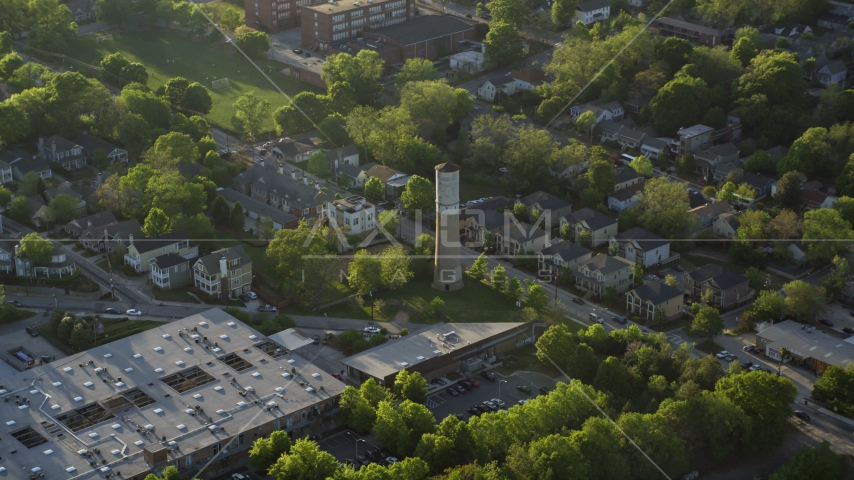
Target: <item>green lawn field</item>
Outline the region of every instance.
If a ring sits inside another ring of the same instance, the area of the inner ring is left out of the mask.
[[[231,47],[223,42],[212,42],[203,38],[191,38],[180,32],[158,29],[139,32],[114,32],[112,41],[96,43],[95,36],[81,36],[69,50],[68,57],[97,66],[105,55],[119,52],[130,61],[143,63],[149,74],[148,88],[155,89],[173,77],[182,76],[192,81],[197,81],[209,88],[213,101],[213,107],[207,118],[215,122],[229,127],[234,110],[232,105],[239,96],[251,91],[272,104],[274,110],[288,102],[263,76],[257,69]],[[284,65],[263,59],[256,61],[268,76],[288,95],[292,96],[302,91],[321,91],[316,88],[279,72]],[[228,78],[232,86],[215,90],[211,88],[211,80],[219,78]],[[272,129],[274,123],[270,120],[267,126]]]

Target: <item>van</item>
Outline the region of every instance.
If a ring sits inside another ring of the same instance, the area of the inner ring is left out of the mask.
[[[595,313],[591,313],[589,314],[588,315],[588,319],[596,323],[603,323],[603,320]]]

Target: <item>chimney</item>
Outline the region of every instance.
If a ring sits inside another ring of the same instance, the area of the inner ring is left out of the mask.
[[[265,160],[262,158],[260,162],[260,164],[263,168],[265,165]]]
[[[308,183],[308,178],[304,176],[302,179],[304,184],[307,185]]]
[[[87,228],[92,226],[92,224],[91,220],[88,220],[87,223]]]
[[[227,262],[225,258],[220,258],[219,261],[220,270],[220,274],[223,279],[227,278]]]
[[[51,144],[51,150],[53,155],[52,157],[52,161],[56,161],[57,160],[56,153],[56,145],[55,141],[52,141]]]
[[[291,171],[291,175],[292,179],[296,179],[296,171],[294,170],[295,171]]]
[[[134,243],[134,238],[133,234],[129,234],[129,245],[133,245]],[[106,233],[106,230],[105,231]]]

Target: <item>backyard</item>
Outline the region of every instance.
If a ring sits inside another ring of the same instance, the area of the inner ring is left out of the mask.
[[[105,328],[103,333],[97,335],[95,346],[103,345],[119,339],[127,337],[150,329],[165,325],[165,322],[160,322],[149,320],[132,320],[128,318],[102,318],[101,321]],[[58,338],[54,333],[49,322],[45,322],[36,326],[37,332],[52,344],[67,354],[72,354],[77,351],[63,339]],[[87,324],[92,325],[93,318],[85,317]]]
[[[157,29],[137,32],[112,32],[113,40],[97,43],[94,36],[81,36],[69,49],[68,57],[97,66],[105,55],[119,52],[129,61],[143,63],[149,74],[148,87],[154,90],[173,77],[182,76],[191,81],[196,81],[209,88],[213,103],[213,108],[206,118],[228,127],[234,112],[233,104],[240,95],[252,91],[259,97],[271,103],[274,110],[287,102],[260,73],[232,48],[223,41],[213,43],[205,39],[195,39],[179,32]],[[289,97],[306,90],[320,92],[320,90],[278,71],[284,65],[260,58],[257,63]],[[211,80],[228,78],[232,86],[218,89],[211,89]],[[272,120],[268,120],[266,127],[272,129]]]

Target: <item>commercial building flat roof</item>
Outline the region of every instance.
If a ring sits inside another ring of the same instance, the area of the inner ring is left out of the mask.
[[[2,378],[0,409],[0,448],[3,457],[0,466],[17,479],[39,471],[47,478],[103,479],[102,472],[119,471],[125,479],[151,470],[143,458],[143,448],[167,448],[169,462],[217,442],[224,442],[242,432],[297,413],[293,425],[303,421],[299,412],[342,393],[345,385],[219,309],[213,309],[69,357]],[[82,454],[96,448],[101,452],[90,457]]]
[[[768,341],[772,348],[779,351],[780,348],[785,348],[795,355],[802,358],[812,358],[829,365],[842,366],[849,363],[854,363],[854,345],[832,335],[827,334],[817,329],[812,329],[810,333],[797,322],[787,320],[768,327],[756,335]]]

